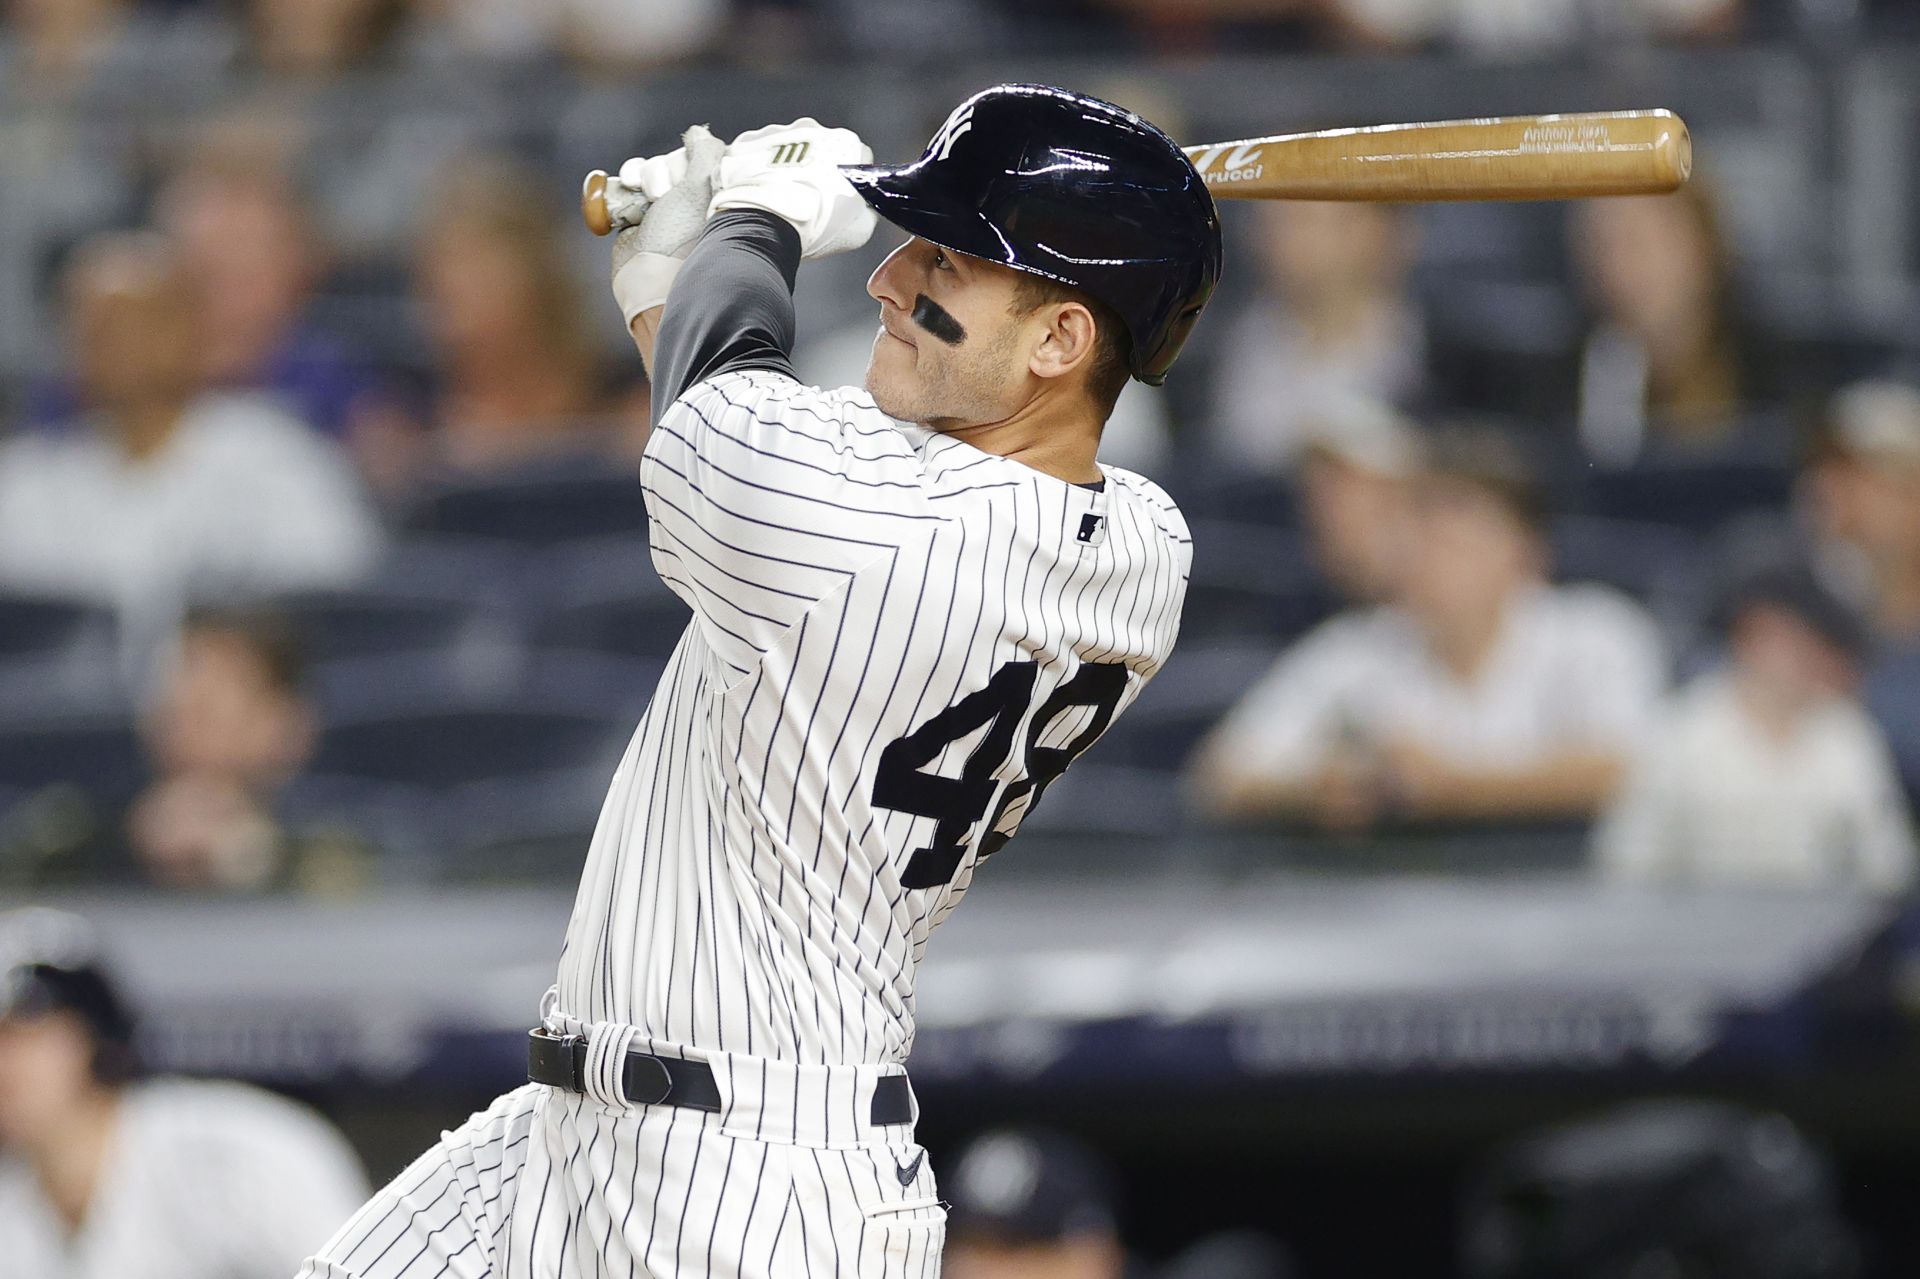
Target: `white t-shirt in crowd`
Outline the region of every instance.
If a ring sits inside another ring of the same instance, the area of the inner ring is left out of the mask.
[[[1634,750],[1650,725],[1663,687],[1665,663],[1662,641],[1652,620],[1627,598],[1601,587],[1584,586],[1528,588],[1510,602],[1493,650],[1474,679],[1462,682],[1433,654],[1411,617],[1392,606],[1335,617],[1296,643],[1230,715],[1223,728],[1230,754],[1243,766],[1278,780],[1305,779],[1340,744],[1376,746],[1407,738],[1467,767],[1521,767],[1563,750]]]
[[[310,1109],[261,1090],[233,1083],[161,1079],[131,1086],[125,1093],[99,1184],[79,1230],[70,1235],[29,1168],[17,1160],[0,1161],[0,1272],[43,1279],[255,1279],[292,1275],[304,1257],[317,1249],[359,1208],[369,1190],[357,1159],[340,1134]]]
[[[97,601],[119,609],[134,629],[164,628],[189,596],[232,597],[341,584],[363,573],[379,551],[379,527],[347,460],[336,447],[261,398],[214,394],[192,403],[167,444],[147,459],[131,460],[104,434],[80,422],[61,432],[25,435],[0,443],[0,585]]]
[[[1743,706],[1730,676],[1717,673],[1702,677],[1680,695],[1637,761],[1622,792],[1595,836],[1595,859],[1603,876],[1621,881],[1805,886],[1848,884],[1889,891],[1905,888],[1915,878],[1915,839],[1884,735],[1852,700],[1836,699],[1806,717],[1789,739],[1767,735]]]

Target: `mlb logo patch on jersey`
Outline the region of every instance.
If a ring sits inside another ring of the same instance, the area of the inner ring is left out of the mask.
[[[1097,513],[1089,512],[1082,515],[1076,539],[1080,544],[1093,545],[1099,544],[1104,531],[1106,520],[1105,516]]]

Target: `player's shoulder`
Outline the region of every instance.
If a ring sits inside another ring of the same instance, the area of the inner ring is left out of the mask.
[[[1110,491],[1110,504],[1115,501],[1134,505],[1154,523],[1170,541],[1190,551],[1191,533],[1184,515],[1170,495],[1157,483],[1138,473],[1119,466],[1102,464],[1101,468],[1107,479]]]
[[[825,388],[812,386],[775,370],[745,369],[724,372],[687,388],[670,411],[694,412],[710,422],[717,417],[748,419],[769,426],[786,426],[801,430],[828,427],[849,435],[869,437],[877,444],[907,447],[896,423],[877,407],[868,392],[855,387]]]

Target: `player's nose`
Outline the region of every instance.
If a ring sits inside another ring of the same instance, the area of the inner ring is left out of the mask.
[[[903,311],[909,309],[913,291],[905,286],[907,255],[913,244],[910,240],[893,251],[875,268],[867,283],[867,293],[877,301],[891,305]]]

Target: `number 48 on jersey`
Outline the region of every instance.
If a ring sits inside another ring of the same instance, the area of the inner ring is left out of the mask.
[[[1039,668],[1035,661],[1009,661],[996,672],[986,686],[931,717],[917,729],[887,746],[880,756],[873,793],[874,805],[938,820],[931,843],[913,851],[900,880],[906,889],[928,889],[950,882],[964,860],[968,835],[984,816],[998,786],[994,776],[1009,760],[1017,728],[1032,700]],[[995,830],[1010,807],[1031,793],[1026,813],[1030,815],[1048,787],[1106,729],[1126,687],[1126,668],[1118,663],[1085,664],[1049,696],[1030,720],[1022,753],[1023,776],[1007,785],[986,826],[981,845],[982,860],[998,851],[1011,836]],[[923,770],[952,743],[985,726],[989,727],[954,779]],[[1076,706],[1094,710],[1089,724],[1062,747],[1039,745],[1056,718]]]

